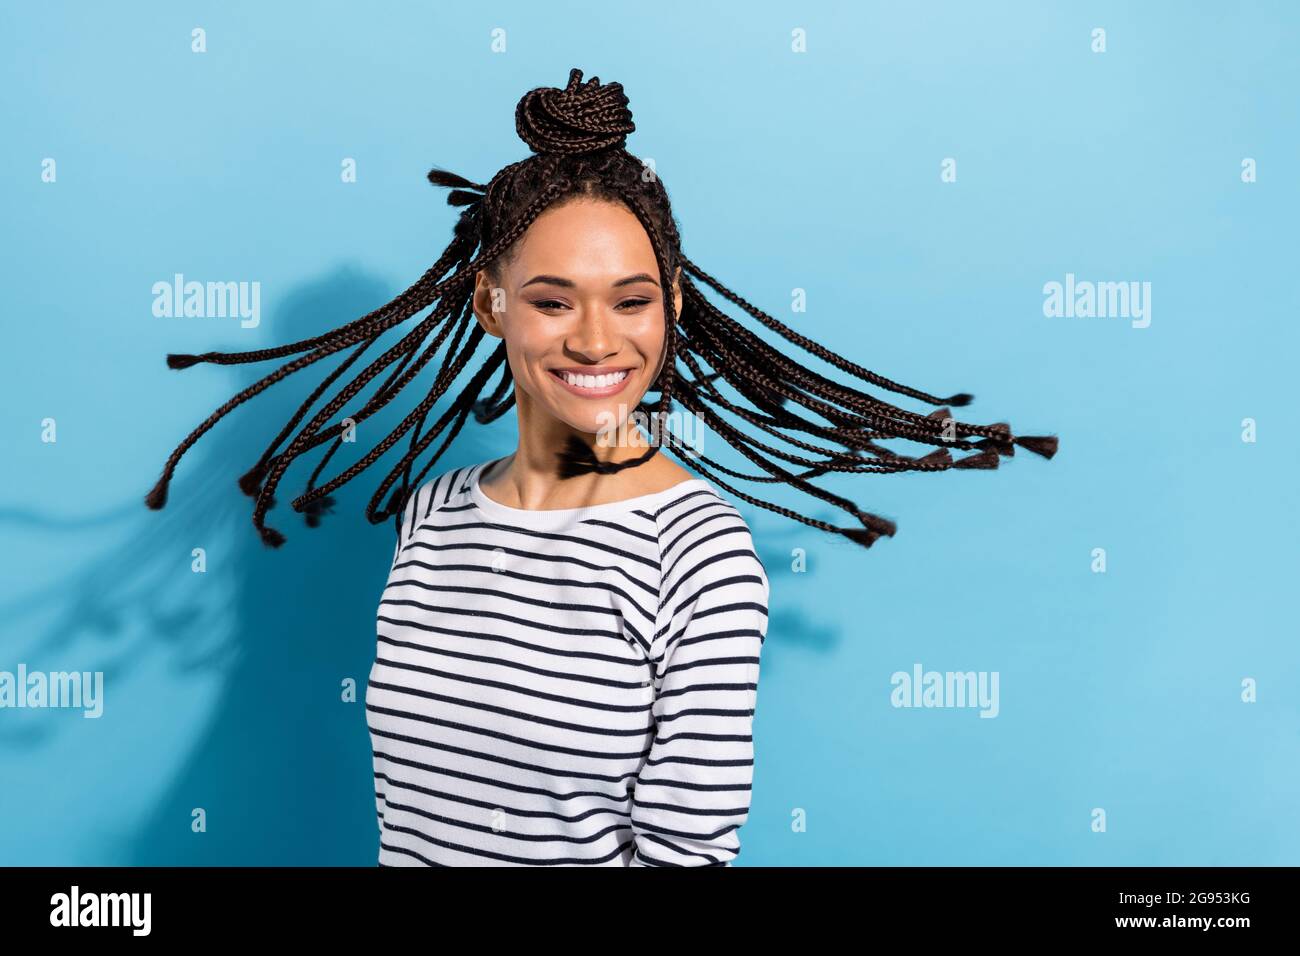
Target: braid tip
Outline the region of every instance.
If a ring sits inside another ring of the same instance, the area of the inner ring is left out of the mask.
[[[332,513],[332,506],[336,503],[334,498],[329,495],[325,495],[320,498],[308,502],[303,508],[306,524],[310,527],[315,528],[319,526],[321,518],[324,514]]]
[[[258,530],[262,540],[268,547],[279,548],[286,540],[284,535],[280,532],[273,528],[267,527],[261,527]]]
[[[256,498],[260,494],[262,483],[268,469],[267,462],[260,462],[238,479],[238,484],[242,492],[248,496]]]
[[[1012,441],[992,438],[986,438],[975,443],[975,447],[984,450],[993,450],[998,454],[1005,457],[1014,457],[1015,446]]]
[[[952,459],[948,450],[944,448],[937,448],[937,449],[921,457],[912,459],[914,463],[920,465],[932,465],[945,467],[951,467],[952,463]]]
[[[169,353],[166,357],[166,362],[168,367],[174,369],[185,369],[205,360],[203,356],[199,355],[179,353]]]
[[[883,535],[866,528],[854,529],[856,528],[842,528],[836,530],[845,537],[861,545],[866,548],[870,548],[873,543]]]
[[[897,529],[896,523],[888,519],[870,513],[862,512],[857,515],[864,525],[879,536],[894,536]]]
[[[486,187],[449,171],[443,170],[435,167],[428,172],[427,177],[428,181],[434,185],[452,188],[456,187],[476,190],[480,192],[486,191]]]
[[[994,450],[998,455],[1006,457],[1014,457],[1014,447],[1010,424],[1003,422],[993,424],[987,427],[997,432],[1004,437],[995,437],[987,438],[975,443],[976,448]]]
[[[147,494],[144,499],[147,507],[153,510],[161,510],[165,505],[167,500],[169,480],[167,476],[163,476]]]
[[[940,404],[955,406],[959,407],[969,405],[974,399],[974,395],[967,393],[959,393],[943,400]]]
[[[994,450],[986,449],[976,454],[955,460],[952,467],[964,469],[979,469],[992,470],[998,467],[999,456]]]
[[[1014,443],[1049,460],[1056,454],[1059,442],[1057,436],[1020,436],[1013,439]]]

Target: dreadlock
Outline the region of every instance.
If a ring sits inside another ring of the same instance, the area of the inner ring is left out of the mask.
[[[264,523],[280,482],[293,461],[332,440],[292,507],[314,528],[335,501],[330,494],[381,458],[410,432],[408,448],[374,493],[365,510],[371,524],[401,517],[405,504],[472,415],[479,424],[495,421],[512,408],[516,394],[502,341],[427,431],[429,413],[475,355],[485,333],[474,318],[471,302],[477,269],[495,279],[531,223],[545,210],[581,197],[620,203],[635,215],[651,240],[665,291],[680,273],[681,316],[670,294],[664,297],[665,339],[662,367],[650,390],[659,392],[658,403],[637,405],[654,423],[646,453],[622,462],[603,462],[575,435],[557,453],[557,476],[615,472],[647,462],[662,446],[744,501],[869,547],[880,535],[894,535],[897,525],[811,483],[809,479],[829,473],[937,472],[952,469],[992,469],[1019,446],[1049,459],[1057,452],[1056,436],[1015,436],[1007,423],[979,425],[955,421],[950,410],[973,401],[968,393],[940,397],[891,381],[810,340],[740,297],[685,256],[666,190],[623,145],[635,128],[621,84],[587,80],[574,68],[564,89],[539,88],[526,93],[516,108],[516,130],[534,155],[501,169],[485,186],[437,167],[428,173],[429,182],[448,189],[447,204],[463,208],[445,253],[409,288],[381,308],[327,333],[270,349],[167,355],[168,367],[182,369],[200,363],[234,365],[298,356],[232,397],[186,437],[167,459],[158,482],[144,499],[149,508],[161,509],[179,459],[220,419],[276,382],[341,352],[350,352],[311,394],[237,484],[254,501],[253,524],[267,546],[280,547],[285,536]],[[420,403],[363,458],[318,486],[317,481],[342,441],[347,422],[355,425],[380,411],[434,359],[450,337],[434,381]],[[790,343],[866,384],[940,408],[924,414],[900,408],[853,386],[819,375],[727,314],[705,296],[705,286]],[[698,453],[666,430],[673,401],[711,427],[760,471],[741,473]],[[862,527],[838,527],[748,495],[718,477],[719,472],[740,481],[789,485],[850,514]],[[358,374],[303,424],[311,408],[384,334],[432,306],[430,313]],[[344,421],[326,424],[390,366],[379,387]],[[899,438],[935,449],[918,457],[901,454],[878,443]],[[725,380],[752,408],[727,400],[714,383]],[[414,464],[445,431],[443,441],[413,477]],[[750,426],[743,431],[718,414],[726,411]],[[486,397],[481,393],[499,366],[500,378]],[[789,452],[762,439],[765,434],[795,448]],[[956,459],[949,450],[973,452]]]

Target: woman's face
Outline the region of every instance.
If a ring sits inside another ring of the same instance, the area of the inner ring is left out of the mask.
[[[637,217],[621,204],[584,198],[547,209],[529,226],[508,263],[500,265],[499,288],[484,270],[478,273],[473,306],[478,319],[488,333],[504,339],[511,370],[519,391],[518,400],[520,417],[543,412],[579,431],[592,435],[622,423],[639,403],[659,371],[664,344],[664,305],[657,262],[648,236]],[[674,283],[673,295],[680,315],[680,287]]]

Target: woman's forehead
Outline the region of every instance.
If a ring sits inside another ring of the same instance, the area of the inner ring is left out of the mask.
[[[526,232],[515,255],[510,258],[509,268],[520,284],[538,274],[558,275],[580,284],[593,283],[607,284],[639,272],[658,273],[655,255],[649,238],[638,219],[624,207],[613,203],[576,201],[541,214]]]

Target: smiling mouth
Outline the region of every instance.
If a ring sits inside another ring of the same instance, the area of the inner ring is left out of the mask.
[[[614,394],[622,389],[631,376],[631,369],[620,369],[596,375],[564,369],[548,369],[550,374],[572,393],[588,397],[602,397]]]

